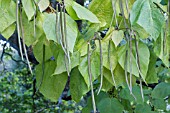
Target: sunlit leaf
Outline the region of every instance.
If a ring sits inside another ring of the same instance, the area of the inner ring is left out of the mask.
[[[42,12],[48,7],[50,3],[49,0],[40,0],[38,4],[40,11],[41,12]]]
[[[22,0],[22,4],[27,16],[29,21],[31,20],[35,13],[36,9],[35,5],[33,0]]]
[[[157,39],[159,35],[164,22],[165,22],[165,20],[159,9],[156,8],[153,3],[152,0],[137,0],[133,5],[130,15],[130,19],[132,26],[136,24],[136,23],[143,27],[151,36],[155,41]]]
[[[1,4],[0,9],[0,13],[1,11],[0,16],[0,33],[8,27],[13,23],[16,21],[16,13],[15,15],[16,11],[16,6],[13,0],[9,0],[11,1],[9,3],[5,2],[2,2],[5,0],[1,0],[0,3]]]

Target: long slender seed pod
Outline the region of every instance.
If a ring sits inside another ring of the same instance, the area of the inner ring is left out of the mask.
[[[65,25],[62,24],[65,24],[63,16],[63,12],[62,12],[64,8],[63,6],[60,6],[61,10],[60,8],[60,22],[61,36],[61,41],[62,39],[61,45],[65,54],[65,65],[68,76],[70,76],[69,71],[70,73],[69,69],[69,65],[68,60],[69,59],[67,49],[66,43],[65,40],[66,42],[65,37],[65,30],[64,32],[65,28],[64,30]]]
[[[18,5],[18,0],[16,2],[16,18],[17,30],[18,36],[17,34],[18,38],[19,50],[20,50],[21,60],[23,60],[22,46],[21,44],[20,35],[20,27],[19,23],[20,25],[19,20],[19,12],[20,10],[18,9],[20,9]],[[20,2],[20,4],[21,4],[21,3]],[[21,13],[22,12],[20,12],[20,13]]]
[[[109,39],[108,50],[108,60],[109,64],[112,77],[112,80],[116,89],[117,89],[117,86],[115,80],[112,66],[111,55],[110,56],[111,52],[111,46],[110,48],[111,44],[111,41]]]
[[[35,10],[34,19],[34,38],[36,38],[36,12]]]
[[[97,96],[100,92],[102,87],[103,81],[103,61],[102,50],[101,39],[98,39],[99,41],[100,55],[100,72],[101,78],[99,90],[98,89]]]
[[[43,53],[42,66],[42,74],[40,84],[36,91],[36,94],[38,92],[42,85],[44,77],[45,71],[45,45],[43,43]]]
[[[68,44],[67,33],[66,20],[66,16],[65,5],[63,9],[64,11],[63,10],[64,14],[64,30],[65,38],[66,48],[67,54],[68,58],[67,56],[68,60],[68,68],[70,73],[71,69],[71,60],[69,50]]]
[[[31,66],[29,61],[27,52],[25,42],[24,34],[24,30],[22,20],[22,16],[21,7],[20,9],[20,20],[21,30],[22,32],[21,33],[22,35],[23,47],[26,59],[29,69],[31,73],[32,74],[33,74],[32,71]]]
[[[125,17],[124,12],[122,1],[122,0],[119,1],[120,8],[124,22],[125,28],[127,29],[128,28]]]
[[[137,100],[135,95],[133,93],[130,87],[128,79],[128,77],[127,73],[128,75],[127,70],[127,60],[128,54],[128,50],[126,50],[125,63],[125,67],[124,65],[125,69],[125,77],[127,85],[129,89],[130,93],[133,97],[136,101]]]
[[[130,75],[130,88],[132,94],[132,65],[131,67],[132,63],[132,42],[131,33],[130,33],[129,46],[130,50],[129,55],[129,61]]]
[[[94,95],[93,86],[92,78],[91,67],[91,59],[90,61],[91,57],[90,48],[90,44],[88,41],[87,52],[88,56],[87,54],[88,66],[88,72],[90,85],[91,89],[92,101],[93,108],[93,112],[96,113],[96,107]]]
[[[58,28],[58,4],[56,4],[56,39],[59,44],[60,42],[59,36],[58,33],[59,35]]]
[[[140,70],[141,70],[140,65],[140,62],[138,48],[138,43],[136,39],[136,36],[135,38],[135,42],[136,54],[137,66],[139,69]],[[140,85],[141,93],[143,101],[144,103],[144,97],[142,83],[142,78],[141,71],[139,73],[140,81]]]

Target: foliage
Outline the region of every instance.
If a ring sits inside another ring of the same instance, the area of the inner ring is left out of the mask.
[[[42,2],[26,0],[21,0],[21,4],[19,4],[19,14],[15,16],[16,5],[16,1],[12,0],[8,0],[8,2],[4,2],[4,0],[0,0],[0,6],[1,14],[0,22],[3,22],[0,31],[5,36],[15,30],[10,27],[16,23],[20,23],[20,30],[19,32],[27,45],[32,45],[34,54],[39,63],[36,67],[35,72],[37,83],[37,88],[42,94],[53,102],[57,102],[65,86],[69,76],[70,78],[70,91],[72,99],[77,102],[87,93],[91,91],[86,107],[81,111],[86,113],[92,110],[96,112],[98,109],[101,113],[106,112],[110,113],[114,111],[118,113],[125,111],[139,113],[144,111],[148,113],[161,112],[166,112],[166,103],[169,98],[170,94],[169,90],[170,84],[169,78],[170,74],[169,66],[170,44],[169,18],[168,1],[162,0],[100,0],[94,0],[89,4],[88,8],[83,7],[72,0],[65,0],[65,4],[61,2],[57,5],[57,9],[55,9],[50,6],[48,1]],[[83,21],[84,28],[80,31],[79,31],[76,23],[77,19]],[[22,17],[19,21],[15,20],[16,16]],[[149,86],[155,82],[156,86],[150,88]],[[103,37],[101,34],[103,31],[106,31]]]

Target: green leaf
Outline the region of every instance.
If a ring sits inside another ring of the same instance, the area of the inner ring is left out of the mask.
[[[10,37],[14,32],[16,27],[15,24],[10,25],[8,28],[7,28],[1,33],[6,39],[10,38]]]
[[[118,31],[116,30],[112,32],[111,36],[112,40],[114,43],[116,47],[117,47],[122,40],[124,36],[124,32],[121,30]]]
[[[15,22],[16,20],[16,13],[15,15],[16,11],[16,6],[13,0],[9,0],[11,1],[9,3],[5,2],[3,1],[5,0],[1,0],[0,3],[1,4],[0,9],[0,13],[1,11],[0,16],[0,33]]]
[[[147,74],[149,63],[150,53],[148,48],[144,43],[140,42],[138,44],[139,59],[140,61],[140,66],[142,75],[141,75],[144,80],[145,80]],[[127,71],[130,72],[130,68],[132,65],[132,74],[133,74],[137,77],[139,77],[139,72],[137,66],[136,57],[136,53],[135,42],[132,42],[132,62],[130,65],[130,57],[128,54],[127,61]],[[120,47],[118,51],[119,53],[118,52],[119,60],[118,58],[119,63],[123,68],[124,69],[125,58],[126,54],[126,49],[127,45],[123,45],[125,46]],[[128,51],[130,51],[129,48],[128,46]]]
[[[49,0],[40,0],[38,4],[38,6],[40,10],[40,12],[43,12],[46,8],[47,10],[47,8],[50,4]]]
[[[72,6],[73,6],[73,0],[65,0],[65,6],[66,10],[71,17],[75,20],[76,20],[80,19],[78,18],[76,13]]]
[[[83,107],[82,113],[90,113],[93,109],[92,104],[92,100],[91,95],[89,99],[88,97],[87,104],[84,108]],[[106,98],[110,98],[109,97],[108,93],[102,91],[98,94],[100,95],[96,95],[95,93],[94,97],[95,96],[96,103],[98,103],[102,100]]]
[[[154,99],[151,101],[154,107],[154,108],[164,110],[166,110],[166,101],[165,103],[164,99]]]
[[[151,49],[150,53],[151,57],[150,55],[150,60],[147,74],[146,78],[146,82],[150,84],[153,83],[158,83],[158,79],[157,74],[155,68],[156,68],[155,65],[156,64],[157,58],[153,51]]]
[[[99,109],[100,113],[113,113],[114,110],[114,113],[122,113],[124,109],[124,108],[118,100],[119,99],[113,98],[104,98],[106,99],[102,99],[97,105],[98,109]]]
[[[59,54],[57,58],[57,66],[55,70],[54,74],[60,74],[64,72],[66,72],[65,59],[65,55],[62,49],[61,48],[57,51],[59,51]],[[79,66],[80,60],[80,56],[79,52],[74,52],[71,56],[71,68],[73,68],[77,66],[78,64]]]
[[[109,27],[111,22],[113,13],[112,4],[111,0],[93,0],[89,5],[89,10],[96,15],[99,20],[101,23],[101,25],[99,26],[105,27]]]
[[[147,104],[146,103],[144,104],[137,104],[135,109],[135,113],[143,113],[145,111],[147,113],[153,113],[155,112],[151,111],[151,107]]]
[[[84,7],[83,7],[75,2],[73,2],[73,6],[72,6],[76,13],[79,19],[91,21],[89,22],[94,23],[100,23],[100,22],[96,16],[97,15],[95,15],[90,11]]]
[[[158,37],[160,33],[162,27],[165,21],[165,20],[159,9],[155,7],[152,1],[153,0],[137,0],[133,5],[130,15],[130,21],[132,25],[132,26],[136,24],[136,23],[138,24],[146,30],[151,36],[155,41]]]
[[[93,81],[98,78],[98,77],[100,74],[100,69],[99,71],[100,67],[100,58],[99,53],[98,55],[95,51],[93,54],[92,52],[91,61],[91,66],[92,80]],[[89,80],[88,70],[88,66],[87,55],[85,56],[80,59],[80,63],[79,67],[78,67],[80,72],[84,78],[85,81],[89,88],[90,83]]]
[[[34,36],[34,22],[32,21],[28,21],[28,17],[27,19],[25,12],[23,10],[22,15],[22,19],[24,34],[24,39],[27,46],[29,46],[33,44],[34,41],[35,43],[36,38]],[[21,29],[20,27],[20,31],[21,33]],[[38,35],[38,32],[37,33]]]
[[[27,16],[29,21],[31,20],[35,13],[36,9],[35,5],[33,1],[34,0],[22,0],[22,4]]]
[[[40,63],[36,68],[36,73],[37,87],[40,87],[40,91],[44,96],[52,101],[57,102],[59,97],[60,97],[61,94],[65,87],[67,81],[68,75],[67,77],[67,73],[63,73],[59,75],[51,76],[53,73],[55,69],[56,65],[57,64],[53,61],[49,61],[45,63],[45,72],[43,78],[42,75],[42,66]],[[40,86],[41,83],[41,88]]]
[[[169,66],[169,61],[170,55],[169,57],[170,51],[170,35],[164,36],[166,33],[164,33],[164,29],[161,29],[161,34],[160,35],[154,44],[154,51],[156,54],[163,62],[168,68]]]
[[[38,41],[33,47],[33,52],[36,59],[39,63],[42,63],[43,59],[43,46],[44,42],[43,42],[45,38],[45,37],[43,34],[42,37],[40,37]],[[45,45],[45,61],[49,60],[53,55],[51,50],[50,46]]]
[[[100,23],[100,22],[96,16],[97,15],[95,15],[90,11],[84,7],[80,5],[72,0],[66,0],[66,9],[73,19],[78,20],[79,19],[83,20],[87,20],[92,23]]]
[[[43,27],[45,33],[48,40],[52,40],[56,42],[57,42],[56,35],[56,15],[54,14],[47,14],[44,20]]]
[[[86,93],[87,93],[88,89],[88,88],[84,80],[84,79],[79,71],[77,67],[73,69],[71,73],[70,80],[70,88],[71,96],[74,101],[79,102],[82,96]]]
[[[77,25],[75,21],[68,15],[66,13],[66,23],[67,35],[66,33],[68,42],[68,48],[71,53],[73,53],[73,51],[74,47],[78,32]],[[58,41],[56,35],[56,15],[54,14],[47,14],[43,24],[43,28],[45,33],[48,40],[52,40],[56,42]],[[59,38],[61,38],[61,33],[58,34]],[[60,14],[61,13],[58,13],[58,17]],[[60,24],[57,25],[60,26]],[[60,43],[59,41],[58,43]]]
[[[163,99],[168,96],[170,95],[170,83],[166,83],[162,82],[156,86],[152,92],[151,96],[154,98],[158,98]]]
[[[123,86],[126,81],[125,80],[124,70],[123,70],[119,64],[118,64],[115,69],[114,72],[114,78],[117,86]],[[110,70],[109,70],[105,68],[104,67],[103,73],[104,77],[113,85],[115,85],[113,82],[112,76]]]
[[[135,102],[135,101],[138,103],[142,104],[143,102],[141,94],[140,87],[138,86],[133,86],[132,91],[137,100],[135,100],[133,96],[131,95],[128,87],[125,88],[120,91],[120,97],[124,99],[129,100],[131,102]]]

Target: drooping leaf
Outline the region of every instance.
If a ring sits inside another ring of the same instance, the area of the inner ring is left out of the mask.
[[[16,6],[13,0],[10,0],[9,3],[5,2],[2,2],[5,0],[1,0],[0,3],[1,4],[0,9],[0,13],[1,11],[0,16],[0,33],[8,27],[13,23],[16,21],[16,13],[15,15],[16,11]]]
[[[52,101],[57,102],[62,92],[63,91],[66,84],[67,78],[67,73],[63,73],[59,75],[51,76],[53,73],[55,69],[56,65],[57,64],[53,61],[47,61],[45,64],[45,72],[43,78],[42,75],[42,64],[40,64],[37,66],[36,73],[37,86],[42,94],[47,98],[48,98]]]
[[[27,17],[26,16],[25,12],[23,10],[22,15],[22,20],[23,26],[24,40],[26,45],[29,46],[34,43],[34,42],[36,39],[34,36],[34,22],[33,21],[29,21]],[[20,31],[21,33],[21,29],[20,27]],[[37,33],[38,35],[38,32]]]
[[[42,12],[48,7],[50,3],[49,0],[40,0],[38,4],[38,6],[40,10],[40,12]]]
[[[75,21],[68,15],[66,13],[66,26],[67,32],[66,34],[68,42],[68,48],[71,53],[73,53],[73,51],[74,47],[78,32],[77,25]],[[53,41],[57,42],[56,31],[56,15],[54,14],[47,14],[43,24],[43,28],[45,33],[48,40],[53,40]],[[61,34],[59,34],[58,35],[61,39]],[[58,13],[58,18],[60,14],[61,13]],[[60,43],[59,41],[58,43]]]
[[[157,74],[155,68],[155,66],[157,59],[156,55],[152,52],[154,51],[150,51],[150,56],[151,54],[150,59],[147,75],[146,78],[146,82],[151,84],[152,83],[158,83],[158,79]]]
[[[13,24],[11,25],[2,32],[2,35],[7,39],[14,33],[15,29],[15,24]]]
[[[78,20],[79,19],[74,9],[73,8],[73,0],[65,0],[65,2],[66,10],[71,17],[75,20]]]
[[[124,108],[118,100],[119,99],[113,98],[104,98],[106,99],[102,99],[97,105],[98,109],[99,109],[100,113],[113,113],[114,110],[114,113],[119,113],[123,112]]]
[[[70,90],[72,98],[74,101],[79,102],[82,96],[86,93],[87,93],[88,89],[84,79],[79,71],[77,67],[76,67],[72,70],[70,78]]]
[[[166,83],[162,82],[156,86],[152,92],[151,96],[154,98],[158,98],[162,99],[170,95],[170,84],[168,83]]]
[[[165,21],[165,20],[159,9],[157,9],[154,5],[152,0],[137,0],[133,5],[130,15],[130,19],[132,26],[136,24],[136,23],[143,27],[151,36],[155,41],[158,37],[160,33],[162,27]]]
[[[36,8],[33,0],[22,0],[22,4],[27,16],[29,21],[31,20],[35,13]]]

